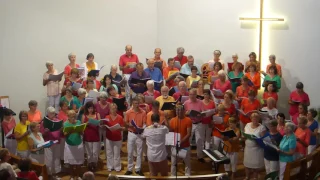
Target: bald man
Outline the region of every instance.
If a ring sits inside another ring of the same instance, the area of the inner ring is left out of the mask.
[[[132,53],[132,47],[131,45],[127,45],[125,48],[125,52],[127,52],[121,56],[120,55],[119,63],[119,67],[123,74],[130,74],[135,71],[135,68],[130,67],[130,64],[135,64],[139,63],[139,60],[137,55]]]
[[[167,63],[161,58],[161,55],[162,53],[160,48],[156,48],[154,51],[154,55],[156,55],[152,58],[149,58],[153,60],[154,60],[155,64],[156,62],[160,62],[162,63],[161,65],[163,66],[157,68],[160,68],[161,72],[163,71],[161,70],[167,67]]]

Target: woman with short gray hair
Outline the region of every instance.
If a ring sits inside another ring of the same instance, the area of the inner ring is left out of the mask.
[[[215,50],[213,53],[213,59],[212,59],[208,61],[210,70],[211,70],[212,72],[214,63],[219,62],[221,63],[223,71],[224,69],[224,65],[223,60],[220,59],[221,53],[221,51],[219,50]]]
[[[47,71],[44,73],[43,78],[43,86],[47,86],[47,94],[49,101],[49,106],[55,107],[56,111],[58,114],[60,96],[61,90],[60,83],[59,81],[55,81],[49,80],[49,76],[52,75],[57,75],[59,74],[57,70],[53,68],[53,62],[49,61],[47,62],[46,63]]]
[[[182,47],[178,47],[177,50],[177,56],[174,57],[174,60],[180,63],[180,68],[176,67],[180,70],[181,67],[188,62],[188,60],[187,56],[184,56],[185,49]]]
[[[76,64],[76,54],[72,52],[72,54],[71,52],[68,56],[69,62],[70,60],[69,64],[66,65],[64,69],[65,80],[66,79],[68,79],[69,78],[71,74],[71,70],[74,68],[78,68],[81,66],[78,64]]]

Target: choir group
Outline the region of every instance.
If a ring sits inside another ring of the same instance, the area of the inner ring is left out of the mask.
[[[195,61],[193,55],[185,56],[183,47],[177,48],[177,56],[166,61],[161,58],[161,48],[155,49],[153,58],[147,59],[147,69],[139,60],[137,55],[132,53],[132,46],[128,45],[119,61],[119,68],[122,74],[118,74],[118,65],[112,65],[109,74],[103,76],[102,80],[97,79],[101,68],[94,60],[94,54],[88,53],[86,62],[81,65],[76,63],[76,54],[70,53],[68,57],[70,62],[64,69],[64,84],[60,84],[62,74],[55,69],[52,62],[46,62],[47,71],[43,74],[43,86],[47,86],[49,105],[44,116],[38,109],[36,101],[32,100],[28,103],[29,111],[20,111],[19,116],[20,121],[17,125],[11,109],[4,109],[4,117],[2,125],[5,136],[5,147],[12,153],[24,158],[29,158],[35,162],[46,164],[49,174],[54,177],[67,165],[72,179],[79,178],[80,166],[86,161],[89,170],[96,171],[101,147],[104,146],[107,162],[107,171],[122,171],[120,158],[123,141],[127,141],[128,163],[125,175],[137,174],[143,176],[141,164],[143,158],[148,160],[150,175],[157,176],[159,172],[163,177],[168,175],[168,160],[171,160],[171,175],[176,176],[176,159],[184,159],[185,175],[191,175],[191,145],[195,144],[198,161],[205,163],[203,150],[216,149],[222,145],[230,163],[225,165],[224,169],[233,179],[237,170],[238,152],[244,151],[244,164],[246,172],[246,179],[258,179],[258,170],[264,168],[267,174],[278,171],[282,180],[286,163],[291,162],[312,152],[316,148],[318,124],[315,118],[318,112],[308,107],[310,103],[308,95],[304,90],[304,85],[300,81],[296,85],[296,90],[292,91],[288,100],[289,118],[277,110],[278,92],[281,87],[282,72],[274,54],[269,56],[270,63],[263,72],[254,52],[249,54],[249,60],[243,64],[239,62],[237,54],[232,55],[233,62],[223,63],[220,58],[221,52],[217,49],[213,54],[213,59],[200,66]],[[256,97],[261,86],[265,88],[261,100]]]

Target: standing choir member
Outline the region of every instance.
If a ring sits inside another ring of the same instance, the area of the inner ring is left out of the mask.
[[[168,165],[166,147],[165,143],[166,139],[166,135],[169,131],[169,129],[165,126],[160,124],[160,118],[159,114],[153,114],[151,117],[152,123],[153,124],[147,127],[146,127],[143,133],[143,137],[145,137],[148,148],[147,152],[149,168],[151,177],[152,176],[157,176],[159,172],[162,176],[168,176]]]
[[[185,165],[185,173],[186,177],[191,175],[191,164],[190,159],[191,157],[190,140],[192,129],[192,120],[188,117],[185,116],[185,110],[183,105],[178,104],[177,106],[176,104],[176,112],[177,116],[171,119],[169,123],[170,131],[180,134],[180,139],[179,146],[180,152],[182,149],[187,151],[186,156],[183,160]],[[175,152],[173,152],[171,156],[171,176],[176,176],[177,172],[176,165],[177,158],[173,153]],[[176,151],[176,147],[173,146],[171,150],[171,151]]]
[[[73,93],[71,88],[66,88],[65,91],[66,94],[62,97],[61,96],[60,102],[64,102],[67,103],[67,108],[68,106],[71,110],[72,108],[72,107],[76,98],[76,96],[73,96],[72,92]],[[59,102],[59,106],[61,109],[61,107]]]
[[[165,115],[164,111],[160,110],[160,103],[157,101],[153,101],[152,103],[152,107],[150,112],[147,113],[146,124],[146,126],[151,126],[153,123],[151,117],[154,114],[158,114],[160,118],[159,122],[158,123],[158,124],[163,125],[167,125],[165,119]]]
[[[213,70],[208,73],[208,84],[210,85],[210,89],[214,88],[213,87],[214,82],[218,79],[218,73],[221,69],[222,71],[222,64],[219,62],[215,62],[213,65]]]
[[[16,154],[17,142],[14,136],[14,129],[16,125],[15,119],[13,116],[13,111],[10,109],[4,109],[3,114],[3,120],[1,124],[4,132],[4,143],[5,147],[9,150],[10,153],[15,155]],[[13,135],[8,136],[9,133]]]
[[[109,97],[107,101],[110,103],[113,103],[113,98],[123,98],[123,96],[117,93],[117,92],[113,86],[111,86],[107,89],[108,97]],[[124,110],[117,110],[117,112],[120,116],[124,117]],[[124,105],[127,106],[127,102],[126,101]]]
[[[121,93],[121,89],[123,86],[124,85],[120,85],[119,83],[116,82],[121,82],[123,78],[120,74],[117,73],[118,67],[115,65],[111,65],[109,77],[111,78],[112,84],[116,84],[118,88],[118,93]]]
[[[136,161],[135,170],[136,174],[141,175],[139,176],[144,176],[144,175],[141,170],[142,153],[143,139],[140,132],[135,128],[133,126],[130,121],[133,120],[139,128],[143,128],[145,126],[146,120],[146,113],[140,108],[139,107],[139,100],[138,98],[134,98],[133,100],[132,98],[132,109],[130,109],[126,112],[125,121],[126,125],[127,123],[129,133],[128,134],[128,140],[127,144],[128,152],[128,167],[127,171],[124,175],[131,175],[132,173],[134,163],[133,156],[134,146],[136,146],[137,150],[137,157]]]
[[[89,120],[98,121],[101,119],[100,114],[96,112],[96,110],[95,106],[92,101],[91,102],[87,102],[84,106],[84,114],[82,118],[82,123],[88,123],[84,132],[83,139],[83,140],[85,144],[85,150],[87,155],[88,161],[87,159],[88,164],[88,168],[92,171],[96,170],[99,156],[100,148],[100,147],[99,126],[89,123]]]
[[[205,145],[205,149],[210,149],[211,140],[212,128],[211,122],[212,120],[212,116],[208,116],[210,117],[203,117],[202,122],[202,123],[204,127],[205,139],[204,137]],[[202,99],[204,111],[209,110],[215,109],[215,104],[213,100],[209,89],[205,89],[203,93],[204,97],[203,101]]]
[[[53,141],[58,140],[59,142],[49,147],[44,149],[45,157],[45,163],[47,167],[48,171],[48,174],[54,176],[61,171],[61,160],[63,160],[63,151],[61,147],[62,146],[64,147],[65,143],[65,139],[61,138],[62,132],[61,130],[53,131],[48,130],[50,129],[45,128],[43,122],[41,122],[40,127],[40,131],[42,134],[45,141]],[[61,121],[61,120],[65,122],[67,119],[64,120],[58,116],[58,118],[55,117],[55,109],[52,107],[48,107],[47,110],[47,117],[51,120],[56,122]],[[61,102],[63,104],[65,104],[63,106],[67,107],[65,103]]]
[[[256,63],[251,63],[249,64],[248,65],[248,72],[245,74],[252,83],[252,88],[257,92],[260,87],[261,83],[261,79],[260,72],[256,69],[258,69],[258,67]]]
[[[307,123],[308,121],[306,117],[299,117],[298,120],[298,127],[295,132],[295,134],[297,141],[297,145],[295,155],[295,159],[298,159],[307,155],[307,149],[309,145],[311,136],[311,132],[309,128],[307,127]]]
[[[275,87],[277,92],[278,92],[281,87],[281,78],[278,74],[278,72],[276,66],[271,66],[269,69],[269,73],[265,75],[264,81],[262,85],[264,88],[267,84],[272,83],[277,87]]]
[[[257,70],[255,71],[260,71],[260,64],[256,58],[257,58],[256,54],[255,52],[251,52],[249,55],[249,59],[250,60],[246,61],[245,66],[245,72],[249,72],[249,69],[250,63],[255,63],[257,67]]]
[[[130,77],[128,82],[130,87],[134,93],[144,93],[147,89],[145,84],[141,83],[131,83],[132,79],[150,79],[150,74],[144,71],[144,67],[142,63],[138,63],[136,66],[136,71],[132,72],[132,73]]]
[[[243,99],[241,103],[240,109],[245,113],[247,113],[251,111],[258,110],[260,109],[260,101],[255,98],[256,96],[255,91],[251,90],[248,93],[248,98]],[[247,116],[242,114],[241,113],[239,117],[240,119],[240,123],[241,131],[243,128],[246,124],[251,122],[250,117],[250,112]]]
[[[88,86],[89,79],[90,80],[94,81],[93,82],[93,88],[97,90],[100,90],[101,86],[101,82],[96,79],[98,75],[95,71],[96,70],[91,70],[90,72],[89,70],[88,76],[86,80],[87,81],[83,81],[82,86],[83,87],[88,89],[87,85]]]
[[[60,110],[58,114],[57,113],[57,117],[58,119],[63,121],[63,122],[67,121],[68,118],[67,113],[69,109],[68,103],[63,101],[62,100],[59,104],[60,106]]]
[[[25,111],[20,111],[19,115],[20,123],[17,124],[14,130],[15,138],[17,142],[17,156],[18,156],[22,158],[28,158],[29,156],[28,137],[28,135],[30,134],[30,130],[29,132],[28,127],[30,123],[28,120],[28,113]]]
[[[64,162],[68,164],[70,164],[70,170],[71,170],[70,174],[71,178],[77,179],[80,175],[81,171],[81,166],[84,162],[84,151],[82,139],[82,133],[74,132],[70,131],[72,132],[64,132],[64,134],[66,138],[65,148],[64,157]],[[76,119],[76,112],[72,110],[71,109],[68,113],[68,119],[69,120],[64,123],[64,128],[67,127],[73,127],[81,124],[81,121],[77,120]]]
[[[153,82],[156,82],[154,86],[155,89],[159,91],[160,90],[163,79],[163,76],[161,70],[157,67],[155,67],[155,61],[153,59],[149,59],[147,62],[148,67],[144,70],[147,74],[149,74],[151,79],[155,81]]]
[[[180,73],[183,74],[187,75],[191,75],[191,68],[192,66],[196,66],[197,67],[197,74],[201,74],[200,72],[200,68],[198,68],[199,67],[195,64],[194,63],[194,57],[191,55],[189,55],[188,58],[188,60],[186,64],[182,65],[181,70],[180,68]]]
[[[177,100],[181,97],[179,96],[187,96],[189,95],[187,85],[185,81],[180,81],[178,85],[179,91],[179,92],[174,93],[173,96],[174,99]]]
[[[121,87],[119,87],[115,84],[112,83],[112,79],[111,75],[107,74],[108,75],[105,75],[103,79],[101,81],[101,85],[99,91],[100,92],[106,92],[107,88],[111,86],[113,86],[114,87],[116,91],[120,93],[122,91],[118,91],[120,90],[119,88]]]
[[[162,72],[164,68],[168,67],[167,66],[167,64],[161,57],[161,50],[160,48],[156,48],[154,51],[154,56],[155,54],[154,58],[150,58],[149,60],[153,60],[155,62],[160,62],[161,64],[161,68],[159,67],[161,71]]]
[[[85,68],[84,69],[84,74],[86,77],[88,73],[92,70],[98,70],[99,68],[97,63],[95,62],[94,61],[94,57],[93,53],[89,53],[86,58],[87,62],[84,62],[81,67]]]
[[[305,117],[307,116],[307,112],[308,112],[307,106],[306,106],[302,104],[301,103],[298,107],[298,112],[292,116],[292,122],[296,125],[298,125],[298,118],[301,117]]]
[[[151,96],[155,99],[160,96],[161,96],[161,93],[158,91],[154,89],[154,82],[153,80],[149,80],[149,82],[148,80],[146,84],[147,86],[147,92],[146,90],[143,94],[145,98],[147,96]],[[149,105],[149,109],[152,109],[152,103],[147,104]]]
[[[106,146],[105,151],[107,159],[107,169],[110,173],[113,169],[114,170],[118,172],[121,171],[121,164],[120,153],[122,145],[122,131],[124,131],[125,130],[123,118],[119,115],[117,113],[117,105],[114,103],[110,103],[109,108],[110,114],[105,117],[105,118],[110,120],[108,121],[103,121],[104,125],[108,125],[110,127],[118,124],[122,127],[120,129],[114,130],[107,129],[105,126],[102,126],[106,133],[106,137],[105,142]]]
[[[233,62],[232,69],[233,70],[228,73],[228,77],[231,79],[235,78],[239,78],[241,79],[244,75],[242,71],[243,65],[239,62],[235,62],[234,64]],[[235,94],[236,92],[237,87],[241,85],[240,82],[241,81],[231,81],[232,90]]]
[[[208,63],[211,64],[212,63],[213,64],[217,62],[220,62],[222,66],[222,70],[224,70],[224,65],[223,60],[220,59],[221,53],[221,51],[219,50],[215,50],[213,53],[213,59],[209,60]],[[211,72],[213,69],[210,69]],[[209,66],[210,68],[210,65]]]
[[[165,67],[163,70],[163,76],[165,80],[166,84],[164,84],[170,88],[174,86],[175,85],[174,80],[175,77],[170,78],[168,78],[172,75],[177,72],[179,72],[179,69],[175,67],[174,66],[174,61],[176,61],[172,58],[169,58],[168,61],[168,67]]]
[[[268,116],[263,118],[262,119],[262,124],[266,126],[267,127],[269,122],[274,119],[276,119],[277,113],[278,115],[278,110],[275,106],[276,104],[275,100],[271,97],[269,98],[268,98],[267,102],[267,106],[262,108],[261,107],[261,111],[264,111],[268,113]]]
[[[249,80],[248,77],[244,76],[241,79],[241,85],[236,88],[236,96],[235,94],[236,98],[235,98],[239,103],[240,105],[242,100],[242,99],[247,98],[248,98],[248,94],[249,90],[253,89],[248,85]]]
[[[214,82],[213,87],[213,89],[220,90],[222,94],[223,94],[228,90],[232,88],[231,85],[230,81],[226,78],[226,75],[224,71],[222,70],[221,69],[218,73],[218,79]],[[223,96],[219,95],[216,95],[215,93],[215,98],[219,99],[223,99],[225,97],[222,95]]]
[[[266,106],[267,104],[267,99],[271,97],[275,100],[275,104],[277,104],[278,98],[277,90],[273,83],[270,83],[266,86],[265,91],[263,94],[263,98],[262,96],[263,102],[263,106]]]
[[[94,81],[92,79],[88,79],[84,82],[86,82],[86,95],[87,97],[90,91],[94,91],[98,92],[94,85]]]
[[[101,119],[103,119],[109,114],[110,106],[109,108],[110,103],[106,101],[108,100],[108,96],[106,92],[100,92],[99,96],[99,100],[95,105],[96,112],[99,114]],[[106,141],[105,143],[106,135],[106,129],[102,128],[99,128],[99,132],[100,142],[103,142],[104,144],[104,148],[106,148]]]
[[[83,79],[80,79],[79,76],[79,70],[76,68],[72,68],[74,69],[71,69],[70,75],[67,80],[66,78],[63,84],[62,91],[61,89],[62,93],[62,94],[66,92],[64,91],[68,88],[71,88],[72,89],[72,93],[75,97],[76,96],[78,95],[76,89],[73,88],[73,83],[78,83],[82,84]]]
[[[78,64],[76,64],[76,54],[74,53],[70,53],[68,56],[68,58],[70,62],[69,64],[65,66],[64,71],[65,79],[69,79],[72,74],[72,69],[76,69],[80,67],[80,65]]]
[[[307,126],[310,130],[311,131],[311,135],[310,142],[308,148],[308,154],[310,154],[315,150],[317,142],[318,129],[319,127],[318,123],[315,119],[318,114],[318,112],[314,109],[313,108],[308,110],[307,118],[308,120]]]
[[[217,122],[216,119],[213,119],[213,121],[211,123],[213,127],[214,127],[212,133],[212,140],[214,147],[214,149],[217,149],[219,147],[222,140],[222,136],[220,132],[216,129],[219,129],[221,131],[225,131],[225,130],[228,126],[228,121],[230,117],[228,113],[226,113],[224,105],[220,104],[219,104],[216,110],[217,110],[215,115],[216,117],[220,117],[222,120],[222,122]]]
[[[194,134],[195,134],[196,143],[197,147],[197,155],[198,161],[202,162],[203,163],[205,162],[203,158],[204,156],[203,152],[202,151],[204,146],[205,132],[204,124],[202,122],[202,116],[193,117],[189,116],[190,111],[193,110],[200,112],[204,111],[204,106],[202,101],[196,98],[197,96],[197,90],[195,89],[191,89],[189,92],[189,100],[185,101],[184,106],[186,113],[190,118],[192,121],[192,132],[190,138],[190,143]]]
[[[179,62],[181,67],[179,68],[177,69],[179,69],[185,64],[189,61],[188,60],[187,56],[184,56],[185,49],[182,47],[178,47],[177,50],[177,56],[174,57],[174,60]]]
[[[196,96],[201,99],[202,99],[203,99],[204,93],[204,85],[205,85],[203,81],[204,80],[199,80],[197,84],[197,93],[198,96]],[[198,97],[199,95],[200,96],[202,96],[200,97],[202,98]]]
[[[31,122],[37,122],[37,123],[41,121],[42,119],[42,115],[40,111],[40,110],[37,109],[38,104],[37,101],[33,100],[31,100],[31,102],[30,100],[28,104],[29,108],[28,115],[28,120]]]
[[[42,147],[37,148],[39,147],[36,146],[45,142],[41,133],[40,132],[40,124],[34,122],[30,124],[30,128],[31,132],[28,138],[28,144],[30,153],[30,157],[32,161],[37,163],[44,164],[45,162],[44,152],[44,148]]]
[[[309,106],[310,104],[310,102],[308,94],[304,91],[304,86],[302,82],[298,82],[296,85],[296,90],[292,91],[290,95],[288,103],[290,107],[289,108],[289,114],[292,120],[292,116],[299,112],[298,111],[299,104],[304,104],[302,105]]]
[[[224,105],[226,112],[228,112],[230,116],[231,116],[235,117],[236,115],[236,107],[234,103],[233,102],[233,94],[231,90],[229,91],[231,92],[227,91],[225,92],[223,101],[220,103]]]
[[[238,54],[236,53],[235,52],[232,56],[233,63],[228,63],[228,73],[229,72],[233,71],[233,65],[237,63],[240,63],[241,66],[240,71],[242,72],[244,69],[244,67],[242,63],[238,61]],[[231,68],[229,65],[229,64],[231,64]]]
[[[59,74],[57,70],[53,68],[53,62],[49,61],[47,63],[46,61],[47,72],[44,73],[43,78],[43,86],[47,86],[47,94],[49,101],[49,106],[55,107],[56,110],[60,109],[59,108],[60,94],[61,92],[60,81],[55,81],[49,80],[50,73],[52,75],[57,75]]]
[[[191,87],[191,86],[194,81],[198,82],[201,78],[198,74],[197,76],[197,72],[198,70],[196,66],[192,66],[191,69],[191,75],[188,76],[186,80],[187,88],[197,88],[195,87]]]
[[[276,63],[275,64],[276,58],[276,56],[274,55],[270,55],[269,58],[270,63],[271,64],[267,65],[265,74],[266,73],[267,74],[271,71],[269,71],[271,66],[275,66],[278,72],[278,74],[281,78],[282,76],[282,72],[281,65],[280,65]]]
[[[286,119],[284,114],[282,113],[278,113],[276,117],[278,123],[277,128],[277,130],[283,137],[285,133],[285,119]]]

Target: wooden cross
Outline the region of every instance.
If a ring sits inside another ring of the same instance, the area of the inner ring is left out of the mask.
[[[264,0],[260,0],[260,16],[259,18],[255,18],[241,17],[238,19],[245,21],[259,21],[259,59],[257,60],[261,61],[262,42],[263,38],[262,39],[263,29],[263,21],[284,21],[284,19],[282,18],[264,18]],[[261,63],[260,61],[260,65],[261,66]],[[260,69],[262,68],[260,67]]]

